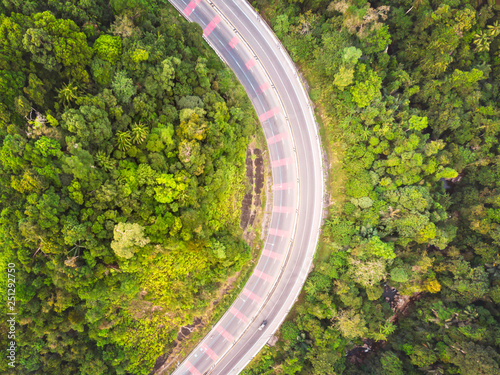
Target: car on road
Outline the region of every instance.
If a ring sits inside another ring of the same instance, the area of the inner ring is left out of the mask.
[[[259,330],[262,330],[267,324],[267,320],[264,320],[261,324],[259,328]]]

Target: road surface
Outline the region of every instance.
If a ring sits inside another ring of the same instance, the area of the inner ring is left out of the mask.
[[[169,0],[188,21],[197,22],[204,29],[204,38],[232,70],[244,87],[254,106],[266,136],[271,161],[273,182],[273,207],[268,234],[261,257],[252,275],[241,293],[230,308],[196,348],[174,371],[174,375],[221,375],[238,374],[259,351],[279,327],[298,296],[308,274],[317,244],[322,217],[324,182],[319,136],[308,97],[294,65],[276,37],[265,23],[245,0]],[[268,322],[263,330],[258,329],[264,319]]]

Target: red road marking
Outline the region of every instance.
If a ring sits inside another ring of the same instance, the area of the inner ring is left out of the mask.
[[[249,71],[256,63],[256,62],[252,57],[245,65]]]
[[[194,375],[202,375],[201,372],[200,372],[188,361],[186,361],[185,364],[185,366],[190,373]]]
[[[218,359],[218,355],[204,343],[201,346],[201,347],[208,356],[214,361],[215,361]]]
[[[281,230],[272,228],[269,229],[269,234],[277,236],[284,237],[288,236],[288,231]]]
[[[278,107],[276,107],[266,112],[259,115],[259,119],[262,123],[263,122],[271,118],[280,112],[280,108]]]
[[[189,16],[196,7],[201,1],[202,0],[192,0],[184,10],[184,13],[187,15],[185,16]]]
[[[230,309],[230,313],[231,313],[235,316],[240,320],[246,323],[248,320],[248,319],[244,314],[239,311],[233,306]]]
[[[290,164],[294,161],[293,160],[292,158],[283,158],[278,160],[272,161],[272,167],[278,167]]]
[[[238,36],[237,38],[236,36],[229,42],[229,45],[233,50],[239,42]]]
[[[282,255],[272,251],[265,249],[263,251],[263,255],[268,257],[270,258],[277,259],[281,259],[282,257]]]
[[[204,30],[204,36],[207,37],[208,37],[213,30],[214,30],[217,25],[221,20],[219,16],[217,14],[207,26]]]
[[[217,326],[216,331],[220,333],[227,341],[232,342],[234,339],[234,337],[221,326],[219,326],[221,325]]]
[[[293,183],[283,183],[281,184],[276,184],[272,186],[273,190],[286,190],[293,189]]]
[[[243,294],[248,297],[257,302],[258,304],[261,300],[261,298],[260,297],[249,290],[247,289],[243,289]]]
[[[264,92],[271,87],[269,83],[267,82],[264,83],[259,86],[259,87],[262,93]]]
[[[274,212],[285,213],[291,213],[295,210],[294,209],[293,207],[279,206],[274,206],[273,210]]]
[[[288,136],[288,133],[284,132],[283,132],[267,139],[268,146],[269,145],[278,142],[282,140]]]
[[[261,271],[257,270],[255,270],[254,273],[256,276],[268,282],[272,281],[273,278],[269,275]]]

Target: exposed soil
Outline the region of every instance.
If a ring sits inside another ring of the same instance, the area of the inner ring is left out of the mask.
[[[362,364],[368,356],[372,354],[375,351],[384,347],[386,343],[385,341],[375,341],[371,339],[363,339],[363,346],[357,346],[347,352],[346,356],[348,361],[353,364]]]
[[[177,341],[181,341],[188,337],[189,336],[198,324],[199,325],[202,321],[202,319],[200,318],[196,318],[192,324],[182,327],[181,327],[180,331],[177,336]]]
[[[384,299],[391,304],[393,304],[392,303],[397,295],[398,295],[397,289],[389,286],[390,285],[385,285],[384,287],[384,291],[382,295],[383,300]]]
[[[411,296],[400,295],[399,293],[396,293],[393,300],[389,303],[395,314],[389,318],[389,322],[390,321],[396,324],[400,318],[403,318],[409,315],[411,311],[411,309],[415,302],[419,300],[423,295],[422,291],[421,293],[417,293]]]

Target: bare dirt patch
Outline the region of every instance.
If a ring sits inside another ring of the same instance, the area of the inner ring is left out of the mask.
[[[398,323],[399,319],[406,317],[411,313],[411,309],[416,301],[418,301],[423,295],[422,291],[421,293],[417,293],[411,296],[401,295],[398,293],[395,294],[394,299],[390,303],[391,307],[395,314],[389,318],[389,322],[390,321],[396,324]]]

